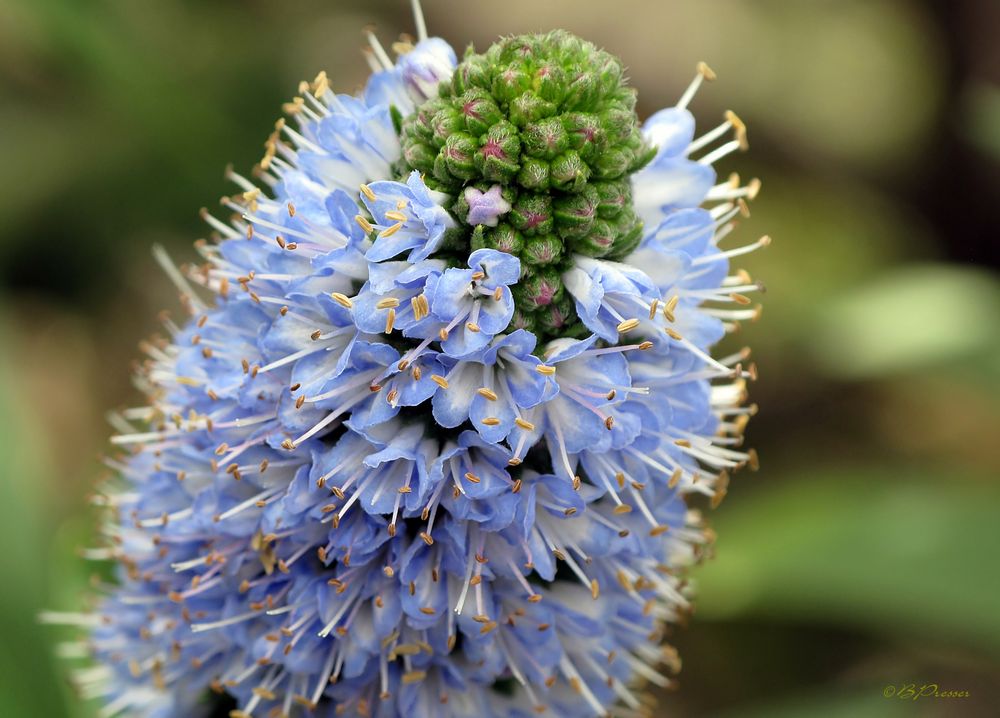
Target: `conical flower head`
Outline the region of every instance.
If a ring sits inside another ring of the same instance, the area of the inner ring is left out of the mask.
[[[214,236],[197,244],[201,264],[178,268],[156,251],[183,296],[187,319],[165,323],[170,340],[150,342],[137,382],[149,402],[115,416],[113,480],[98,489],[97,502],[107,507],[107,546],[86,551],[91,558],[118,561],[117,584],[104,587],[92,613],[48,616],[88,628],[84,647],[98,662],[78,675],[84,695],[104,701],[104,714],[163,718],[209,715],[222,705],[232,716],[449,716],[606,715],[618,703],[642,712],[637,681],[670,684],[658,665],[676,668],[674,653],[660,645],[661,629],[688,609],[684,568],[702,554],[708,538],[691,496],[725,497],[731,471],[757,459],[739,446],[752,407],[742,406],[754,372],[746,350],[715,359],[710,349],[727,331],[758,315],[746,294],[760,287],[728,261],[767,242],[720,249],[759,183],[717,182],[713,164],[745,145],[745,130],[735,115],[697,139],[687,105],[709,72],[704,66],[678,103],[638,124],[618,60],[565,32],[508,38],[458,64],[449,45],[426,34],[419,11],[416,44],[399,44],[396,62],[371,35],[372,78],[358,96],[335,94],[324,74],[303,85],[269,140],[254,182],[231,173],[240,191],[224,199],[229,222],[204,214]]]

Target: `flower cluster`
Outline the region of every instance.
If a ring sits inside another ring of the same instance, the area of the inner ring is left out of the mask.
[[[704,65],[679,103],[638,125],[618,60],[565,33],[511,38],[459,65],[450,46],[427,36],[418,11],[418,40],[393,61],[371,36],[373,75],[359,96],[335,94],[322,74],[285,108],[296,122],[279,121],[253,182],[233,174],[240,193],[224,199],[230,221],[204,214],[217,236],[196,245],[204,263],[181,271],[159,253],[191,316],[167,327],[170,340],[150,342],[138,383],[151,403],[117,415],[115,478],[98,496],[111,510],[106,547],[89,554],[119,562],[119,578],[90,614],[65,618],[91,626],[86,644],[98,663],[80,673],[85,695],[104,700],[106,714],[161,718],[202,715],[227,704],[232,717],[297,715],[458,716],[605,715],[616,702],[642,712],[635,681],[670,682],[656,667],[676,668],[676,656],[660,642],[662,626],[684,613],[689,602],[681,569],[701,552],[707,536],[687,495],[725,496],[729,471],[756,460],[738,445],[752,407],[745,407],[746,351],[716,360],[708,349],[739,322],[757,316],[745,293],[759,288],[743,272],[729,273],[729,260],[767,242],[726,250],[717,247],[759,185],[716,180],[713,162],[745,146],[745,130],[735,115],[697,139],[687,104],[710,71]],[[433,158],[414,127],[442,108],[466,107],[461,129],[439,122]],[[540,306],[575,317],[574,331],[537,318]],[[513,153],[519,130],[550,148]],[[606,250],[594,227],[610,226],[626,216]],[[524,230],[544,204],[546,232]],[[467,147],[475,156],[470,166],[448,148]]]

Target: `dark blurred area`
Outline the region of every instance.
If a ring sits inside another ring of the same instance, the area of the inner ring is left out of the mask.
[[[779,1],[509,0],[499,3],[423,0],[429,28],[461,50],[468,41],[483,49],[499,34],[564,27],[622,56],[638,89],[642,116],[675,102],[703,59],[718,73],[691,106],[703,130],[715,126],[729,108],[749,124],[751,152],[726,159],[719,171],[761,177],[764,188],[738,235],[748,242],[767,232],[775,243],[743,264],[767,285],[763,318],[726,342],[752,346],[761,378],[749,388],[760,409],[747,434],[764,463],[760,473],[735,476],[726,502],[709,517],[718,535],[714,558],[692,573],[701,597],[687,626],[671,632],[685,662],[678,690],[662,696],[657,716],[995,716],[1000,699],[1000,296],[996,224],[1000,193],[1000,5],[992,0]],[[91,570],[75,554],[94,534],[87,493],[102,469],[94,457],[106,448],[105,410],[138,401],[127,379],[139,339],[156,330],[159,309],[181,310],[148,251],[158,241],[180,260],[191,259],[190,241],[207,234],[197,211],[232,189],[221,178],[227,162],[246,172],[261,157],[263,141],[299,82],[325,68],[334,86],[350,93],[365,79],[361,28],[372,22],[385,43],[414,28],[406,0],[298,2],[0,0],[0,530],[3,589],[0,593],[0,716],[90,716],[94,709],[74,699],[55,654],[58,633],[34,621],[41,606],[69,611],[81,605]],[[966,698],[885,698],[884,691],[912,684],[968,693]]]

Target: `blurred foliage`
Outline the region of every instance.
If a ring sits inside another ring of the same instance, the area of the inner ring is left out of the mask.
[[[995,156],[1000,157],[1000,88],[984,83],[977,83],[967,88],[964,99],[965,113],[963,127],[966,134],[971,140]]]
[[[896,465],[861,467],[849,465],[810,472],[808,480],[796,477],[769,491],[736,502],[716,526],[721,536],[720,558],[698,573],[704,597],[699,600],[699,613],[712,620],[750,614],[785,620],[836,622],[888,636],[908,637],[917,633],[930,642],[955,640],[1000,655],[1000,616],[994,606],[1000,587],[1000,573],[991,567],[1000,536],[995,507],[1000,503],[1000,486],[959,476]]]
[[[885,377],[922,368],[941,368],[969,358],[980,357],[993,361],[982,370],[998,369],[995,359],[1000,353],[1000,333],[983,331],[995,322],[1000,301],[1000,285],[992,275],[981,271],[934,265],[911,265],[882,274],[876,280],[832,301],[823,308],[815,329],[811,349],[819,366],[835,376],[855,379]],[[988,383],[983,390],[996,388]]]
[[[1000,199],[1000,51],[995,41],[1000,6],[990,0],[906,1],[673,0],[669,3],[508,0],[498,3],[423,0],[431,28],[457,45],[485,46],[498,34],[564,26],[624,57],[645,114],[672,102],[703,58],[720,74],[692,107],[705,129],[730,106],[749,122],[752,151],[720,169],[763,178],[764,191],[731,247],[767,232],[776,242],[742,264],[767,285],[763,317],[726,342],[751,345],[762,376],[750,390],[762,409],[747,437],[764,458],[761,473],[735,477],[727,501],[713,516],[717,557],[693,573],[702,594],[690,627],[672,635],[686,661],[679,691],[662,697],[664,715],[748,717],[837,716],[992,716],[1000,683],[1000,622],[993,606],[1000,591],[997,438],[1000,427],[1000,291],[996,271],[994,215]],[[226,191],[221,172],[227,162],[246,172],[259,157],[262,142],[299,80],[325,68],[337,87],[350,91],[364,80],[360,28],[375,21],[384,40],[412,29],[405,0],[276,3],[179,0],[0,0],[0,419],[0,539],[4,540],[0,716],[85,716],[91,711],[72,697],[53,652],[62,634],[33,620],[41,607],[71,611],[81,603],[90,570],[73,550],[94,540],[85,497],[101,469],[93,456],[105,449],[104,410],[137,400],[125,380],[140,337],[151,331],[158,307],[177,305],[148,255],[154,240],[189,258],[189,240],[203,234],[196,211]],[[973,694],[960,702],[886,700],[885,685],[929,681]]]
[[[0,436],[0,456],[4,457],[4,476],[0,486],[0,541],[7,549],[0,554],[0,572],[4,577],[5,587],[0,605],[0,629],[4,644],[0,654],[0,673],[18,680],[0,680],[0,711],[5,715],[24,715],[22,707],[30,706],[42,715],[60,715],[63,702],[59,692],[51,690],[59,673],[48,637],[39,640],[36,612],[50,597],[47,591],[48,570],[51,546],[47,535],[54,527],[46,511],[46,477],[49,473],[43,458],[41,429],[33,412],[19,400],[10,381],[15,375],[11,357],[0,355],[0,417],[18,417],[18,421],[5,421]],[[7,327],[0,323],[0,341],[5,347],[9,335]]]

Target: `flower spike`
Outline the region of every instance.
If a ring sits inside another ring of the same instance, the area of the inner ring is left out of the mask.
[[[216,240],[197,244],[202,265],[178,268],[158,246],[153,251],[191,315],[185,322],[164,321],[170,340],[147,341],[137,383],[148,404],[112,415],[117,453],[106,461],[116,478],[100,488],[93,501],[107,511],[106,546],[84,551],[87,558],[117,562],[116,583],[103,587],[90,613],[47,612],[42,619],[83,630],[96,665],[76,675],[84,696],[102,701],[104,715],[186,717],[227,705],[232,716],[486,716],[646,714],[640,681],[667,687],[680,662],[661,642],[663,624],[680,621],[690,606],[683,570],[704,555],[713,535],[689,499],[714,507],[729,494],[733,471],[758,467],[757,453],[742,448],[742,433],[757,407],[743,405],[757,371],[747,350],[713,358],[712,347],[728,332],[760,314],[750,295],[764,288],[729,262],[770,242],[721,246],[760,189],[760,181],[717,176],[715,164],[748,147],[746,126],[735,113],[699,137],[688,105],[712,72],[703,62],[677,103],[640,122],[620,60],[565,31],[512,36],[458,61],[450,45],[428,34],[419,0],[411,0],[417,37],[394,44],[395,61],[371,29],[365,33],[372,76],[357,96],[336,94],[324,72],[304,84],[267,141],[265,156],[250,180],[229,170],[237,191],[223,200],[229,221],[202,212]]]

